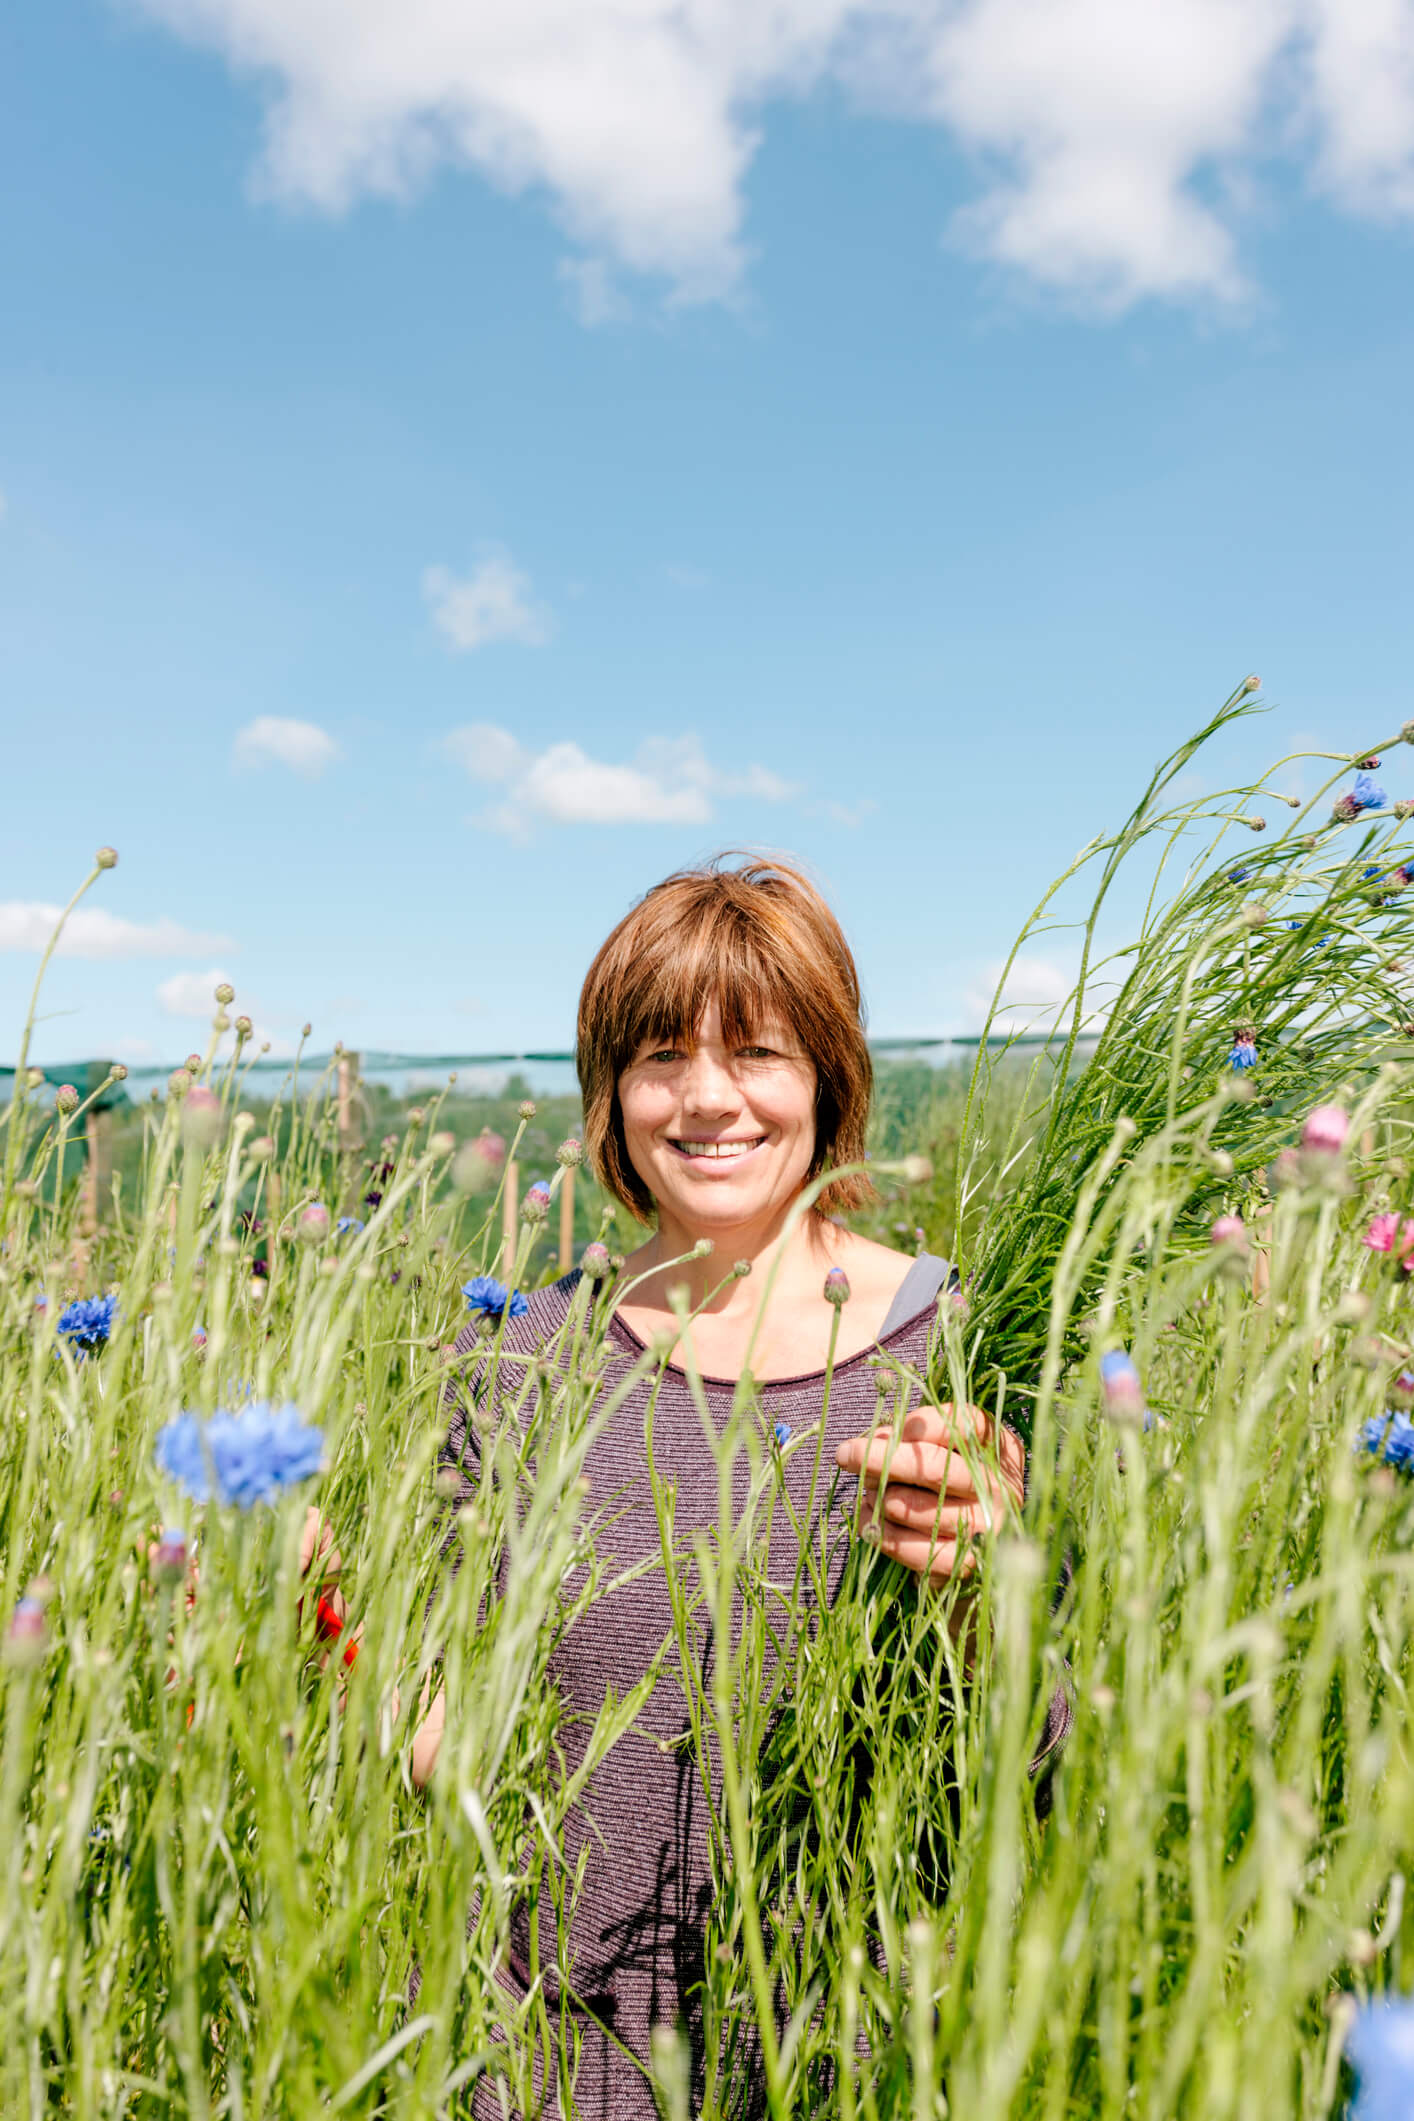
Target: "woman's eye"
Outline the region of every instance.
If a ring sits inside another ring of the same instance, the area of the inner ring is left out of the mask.
[[[751,1046],[741,1049],[739,1057],[746,1060],[763,1060],[770,1059],[775,1057],[774,1049],[764,1046]]]

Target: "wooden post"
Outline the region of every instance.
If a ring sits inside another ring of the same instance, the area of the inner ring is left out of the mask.
[[[501,1272],[509,1284],[514,1272],[518,1239],[518,1173],[516,1159],[510,1158],[506,1163],[504,1180]]]
[[[338,1142],[341,1152],[352,1157],[363,1145],[363,1133],[359,1109],[359,1053],[342,1052],[338,1057],[336,1102]]]
[[[574,1247],[574,1205],[575,1173],[572,1166],[563,1170],[559,1204],[559,1234],[558,1265],[561,1276],[567,1274],[571,1269]]]
[[[87,1161],[83,1184],[82,1207],[82,1227],[85,1234],[91,1236],[96,1233],[100,1218],[111,1197],[112,1149],[112,1116],[110,1111],[91,1108],[85,1118]]]

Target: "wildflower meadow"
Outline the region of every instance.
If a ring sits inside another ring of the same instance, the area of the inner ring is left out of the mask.
[[[1414,2112],[1413,1752],[1406,1714],[1414,1638],[1414,723],[1344,754],[1278,762],[1259,785],[1182,798],[1194,757],[1213,786],[1230,726],[1256,708],[1251,679],[1153,777],[1130,816],[1041,898],[1017,951],[1080,902],[1076,990],[1045,1049],[1009,1049],[1000,1013],[968,1083],[881,1085],[870,1232],[948,1252],[961,1279],[941,1302],[927,1389],[1003,1416],[1028,1444],[1027,1499],[942,1592],[854,1542],[838,1599],[821,1611],[809,1523],[794,1584],[768,1580],[783,1440],[757,1420],[749,1377],[726,1429],[703,1428],[729,1504],[712,1542],[679,1543],[663,1466],[660,1565],[674,1583],[674,1632],[661,1646],[689,1701],[682,1756],[709,1818],[716,1889],[696,2047],[665,2025],[650,2060],[662,2113],[879,2121],[1385,2119]],[[93,1215],[65,1150],[83,1131],[86,1100],[32,1078],[24,1026],[0,1169],[0,1715],[0,2112],[6,2116],[413,2117],[574,2112],[575,2026],[538,1981],[522,2001],[498,1977],[516,1904],[574,1905],[564,1830],[587,1770],[567,1773],[550,1654],[615,1579],[615,1498],[584,1489],[584,1453],[610,1405],[667,1353],[625,1370],[604,1339],[629,1232],[580,1172],[582,1271],[566,1325],[538,1362],[503,1365],[499,1337],[527,1287],[554,1274],[544,1235],[579,1143],[534,1169],[510,1252],[499,1190],[537,1119],[476,1161],[432,1097],[378,1151],[348,1147],[328,1082],[257,1101],[223,992],[207,1045],[144,1112],[139,1159]],[[467,1369],[496,1380],[470,1501],[437,1460]],[[411,1761],[424,1704],[446,1686],[446,1737],[425,1791]],[[634,1724],[653,1673],[599,1710],[590,1763]],[[1037,1757],[1057,1689],[1071,1711],[1062,1741]],[[879,1361],[881,1420],[906,1382]],[[470,1366],[451,1347],[470,1320],[481,1335]],[[321,1580],[321,1540],[338,1548],[337,1587]]]

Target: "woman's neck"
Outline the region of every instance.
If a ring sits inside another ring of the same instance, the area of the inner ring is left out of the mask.
[[[626,1261],[626,1280],[644,1277],[630,1299],[636,1308],[671,1310],[667,1291],[680,1287],[686,1289],[688,1308],[715,1316],[756,1310],[767,1278],[781,1292],[818,1283],[836,1260],[838,1228],[811,1209],[793,1217],[789,1206],[768,1218],[723,1230],[690,1229],[671,1217],[661,1217],[657,1230]],[[704,1240],[712,1250],[703,1256],[691,1256]]]

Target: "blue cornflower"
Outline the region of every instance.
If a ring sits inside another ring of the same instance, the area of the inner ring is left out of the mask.
[[[1241,866],[1229,873],[1228,881],[1235,885],[1239,885],[1250,879],[1254,872],[1251,866]]]
[[[1234,1043],[1230,1057],[1230,1067],[1239,1072],[1244,1072],[1255,1068],[1258,1063],[1258,1052],[1255,1042],[1250,1038],[1237,1038]]]
[[[512,1319],[525,1315],[529,1308],[527,1298],[519,1291],[508,1293],[505,1285],[490,1275],[478,1275],[462,1287],[469,1312],[499,1318],[505,1311]]]
[[[1371,771],[1358,771],[1356,775],[1351,798],[1358,810],[1380,809],[1387,806],[1389,799],[1386,791]]]
[[[1357,1439],[1357,1448],[1379,1457],[1386,1463],[1403,1472],[1414,1471],[1414,1423],[1405,1411],[1387,1411],[1383,1415],[1372,1417],[1363,1424]]]
[[[352,1232],[356,1234],[362,1233],[366,1226],[364,1221],[352,1215],[346,1215],[339,1218],[336,1224],[336,1234],[343,1235]]]
[[[274,1502],[281,1491],[318,1473],[323,1451],[323,1431],[305,1423],[297,1407],[290,1403],[277,1407],[258,1401],[238,1415],[222,1411],[206,1422],[189,1410],[167,1423],[157,1436],[155,1452],[159,1466],[197,1503],[211,1500],[213,1487],[218,1500],[249,1510],[257,1501]]]
[[[60,1315],[57,1330],[80,1356],[95,1351],[107,1342],[110,1337],[118,1306],[116,1296],[77,1299],[69,1304]]]
[[[1346,2037],[1345,2051],[1360,2077],[1357,2097],[1350,2110],[1350,2121],[1405,2121],[1414,2107],[1414,2004],[1403,1996],[1386,1996],[1359,2007]]]
[[[774,1440],[779,1447],[784,1448],[789,1441],[792,1433],[791,1426],[785,1422],[778,1422],[774,1425],[773,1432]]]

